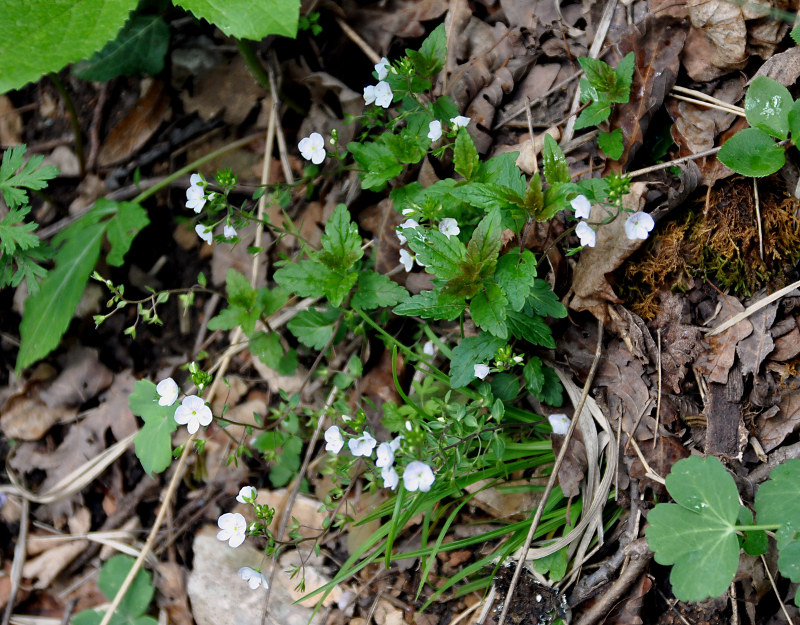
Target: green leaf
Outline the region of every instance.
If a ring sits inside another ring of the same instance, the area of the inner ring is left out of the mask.
[[[301,297],[318,297],[323,290],[325,281],[331,272],[326,266],[319,262],[306,260],[297,262],[292,262],[274,272],[273,278],[280,286]]]
[[[280,340],[280,336],[275,332],[265,332],[261,331],[254,334],[249,341],[249,351],[268,367],[275,370],[279,368],[280,362],[284,355],[284,351]]]
[[[792,29],[789,34],[790,36],[797,45],[800,46],[800,25],[795,25]],[[797,593],[800,594],[800,588]],[[800,603],[797,604],[800,605]]]
[[[386,144],[396,159],[401,163],[414,164],[422,160],[426,154],[430,145],[430,141],[427,137],[428,127],[428,123],[425,123],[425,130],[415,131],[411,129],[410,125],[414,120],[408,119],[409,127],[405,128],[398,134],[385,134],[382,139]],[[432,119],[427,114],[419,116],[427,118],[428,122]]]
[[[510,252],[499,258],[495,272],[495,279],[503,290],[513,310],[518,311],[523,307],[533,285],[537,274],[536,260],[531,250],[524,250],[521,255],[517,250]]]
[[[443,68],[446,57],[446,42],[445,25],[442,23],[433,30],[423,42],[418,52],[416,51],[407,49],[406,54],[412,62],[417,73],[422,77],[429,77],[435,75]]]
[[[629,100],[630,92],[635,64],[635,56],[633,52],[629,52],[619,63],[615,71],[615,85],[608,91],[609,101],[617,103],[627,103]]]
[[[516,197],[521,198],[525,193],[528,186],[524,175],[516,164],[519,152],[511,152],[498,155],[480,163],[475,179],[478,182],[495,184],[512,192]]]
[[[520,384],[515,375],[505,372],[494,374],[490,382],[490,384],[494,396],[501,401],[512,401],[518,396],[520,389]]]
[[[666,487],[676,504],[658,504],[648,513],[647,541],[659,565],[674,565],[670,577],[675,596],[683,601],[698,601],[722,595],[733,580],[739,561],[739,546],[734,528],[739,511],[738,492],[732,477],[728,474],[721,462],[714,457],[691,456],[674,464],[671,472],[666,479]]]
[[[135,576],[131,585],[118,607],[118,613],[131,618],[142,615],[148,608],[153,597],[154,591],[151,580],[151,575],[145,570],[140,569]],[[115,597],[134,564],[134,558],[126,555],[119,554],[112,557],[103,565],[98,576],[97,586],[110,601]]]
[[[487,364],[495,355],[498,349],[504,345],[505,341],[488,333],[481,333],[476,337],[468,337],[463,339],[458,346],[453,349],[453,355],[450,368],[450,380],[452,388],[459,388],[465,386],[475,379],[474,370],[474,364]]]
[[[230,267],[226,274],[226,291],[228,296],[228,300],[231,305],[243,306],[248,308],[254,304],[255,300],[255,291],[251,286],[249,280],[240,272]]]
[[[540,402],[553,407],[560,407],[563,402],[563,387],[554,369],[548,366],[545,366],[541,369],[544,376],[544,383],[541,390],[535,395]]]
[[[402,234],[407,237],[408,245],[416,255],[418,262],[424,265],[427,271],[444,280],[448,280],[462,275],[462,264],[466,256],[467,249],[461,241],[455,236],[449,237],[434,229],[428,230],[419,227],[415,228],[402,228]]]
[[[299,312],[287,325],[292,334],[302,343],[308,347],[318,350],[323,349],[331,338],[336,323],[341,313],[340,309],[330,308],[323,310],[311,309]]]
[[[387,182],[401,173],[403,168],[388,146],[382,143],[374,142],[362,144],[352,142],[347,145],[348,150],[362,169],[362,188],[369,190],[380,191],[385,187]]]
[[[493,274],[501,247],[500,237],[501,233],[501,215],[499,210],[493,209],[478,223],[467,246],[464,262],[466,265],[480,269],[482,277],[487,277]]]
[[[352,305],[364,310],[369,310],[381,307],[393,306],[408,299],[409,295],[405,288],[391,280],[388,276],[374,272],[360,272],[358,276],[358,283],[357,290],[351,301]]]
[[[470,312],[474,322],[477,326],[502,339],[508,339],[508,329],[506,325],[506,308],[508,301],[499,285],[491,282],[486,282],[483,290],[473,297],[470,303]]]
[[[318,256],[319,260],[334,271],[347,271],[364,255],[361,246],[361,238],[359,234],[357,225],[351,221],[349,212],[345,204],[339,204],[336,208],[326,224],[324,233],[321,238],[322,249]]]
[[[617,128],[610,132],[599,131],[598,136],[598,146],[607,156],[613,160],[616,160],[620,158],[624,150],[623,139],[623,134],[621,128]]]
[[[395,314],[406,316],[418,316],[422,318],[438,320],[452,320],[457,318],[467,306],[464,297],[439,291],[423,291],[392,309]]]
[[[606,120],[610,116],[611,110],[611,104],[607,101],[602,100],[600,101],[594,101],[581,112],[574,125],[575,130],[597,126]]]
[[[9,1],[3,2],[0,24],[0,56],[3,60],[3,71],[0,77],[0,93],[19,88],[32,81],[36,81],[44,74],[58,71],[68,64],[86,58],[101,48],[118,33],[137,4],[136,0],[27,0],[23,2]]]
[[[578,57],[578,61],[585,73],[588,84],[596,90],[602,92],[608,92],[616,86],[617,82],[617,74],[610,65],[598,59],[587,57]]]
[[[755,177],[763,177],[776,172],[782,168],[785,162],[784,148],[776,144],[772,137],[762,130],[757,128],[750,128],[737,132],[734,136],[727,140],[716,156],[722,163],[736,172],[746,176]]]
[[[515,338],[526,340],[534,345],[539,345],[551,349],[555,349],[555,343],[550,329],[544,321],[542,317],[536,314],[528,314],[524,310],[519,312],[508,310],[506,320],[508,329]]]
[[[479,163],[478,154],[472,138],[464,127],[458,129],[454,149],[454,170],[466,179],[470,180],[477,169]]]
[[[100,197],[95,205],[102,207],[106,204],[114,205],[116,214],[108,221],[106,235],[111,247],[106,259],[109,265],[117,267],[122,266],[124,258],[137,234],[150,223],[146,210],[138,204],[130,202],[115,202]]]
[[[326,277],[323,283],[323,292],[332,305],[338,307],[343,301],[352,288],[356,283],[358,276],[357,272],[345,273],[338,273],[330,272]]]
[[[56,348],[67,328],[98,258],[105,227],[104,223],[90,225],[82,230],[79,237],[73,237],[60,249],[55,258],[55,266],[41,283],[39,292],[26,300],[24,313],[20,328],[21,343],[15,368],[18,373],[26,367],[47,355]]]
[[[537,171],[531,178],[524,200],[525,207],[530,216],[531,215],[535,220],[541,212],[544,206],[544,198],[541,179]]]
[[[26,189],[39,190],[47,187],[47,181],[56,177],[59,173],[58,169],[50,165],[42,166],[44,155],[33,156],[26,163],[24,159],[27,145],[23,144],[5,150],[0,165],[0,190],[7,205],[11,210],[28,202],[28,195]],[[2,21],[0,19],[0,33],[2,33]],[[0,85],[4,79],[0,77]],[[5,12],[4,19],[9,15]],[[8,68],[4,64],[4,70]]]
[[[544,177],[548,184],[551,185],[561,182],[565,183],[570,181],[570,174],[564,153],[553,137],[546,133],[544,134],[544,144],[542,152]]]
[[[71,70],[74,75],[84,80],[104,82],[123,75],[134,76],[142,74],[157,75],[163,70],[165,57],[169,47],[170,34],[169,27],[160,15],[145,15],[133,14],[115,39],[107,43],[103,49],[96,53],[89,59],[75,64]]]
[[[554,553],[534,561],[534,569],[543,575],[549,573],[549,577],[551,581],[560,581],[565,575],[568,564],[569,558],[566,547],[559,550]]]
[[[747,120],[752,127],[758,128],[771,135],[780,139],[786,139],[789,131],[789,113],[794,102],[788,89],[776,80],[763,76],[757,76],[753,80],[746,93],[744,110]]]
[[[756,494],[755,502],[758,524],[776,524],[780,526],[776,534],[777,545],[779,550],[778,567],[782,574],[794,582],[800,582],[800,459],[791,459],[773,469],[769,480],[760,486]]]
[[[24,218],[30,213],[30,206],[25,206],[20,209],[15,208],[10,210],[8,214],[0,222],[0,253],[7,255],[15,254],[19,251],[30,249],[37,247],[40,242],[38,236],[32,233],[39,227],[35,222],[25,222]]]
[[[220,2],[213,0],[175,0],[175,4],[216,26],[226,35],[237,38],[259,41],[270,35],[279,35],[295,39],[297,34],[299,18],[300,0],[265,0],[255,3],[250,0],[227,0]]]
[[[158,394],[156,390],[156,385],[148,380],[138,380],[135,385],[133,391],[129,398],[129,406],[133,414],[141,418],[144,422],[144,426],[137,434],[134,440],[136,454],[140,461],[145,472],[150,475],[164,471],[172,462],[171,434],[178,427],[173,417],[178,403],[165,407],[158,404]]]
[[[554,318],[565,318],[567,315],[566,307],[559,301],[558,297],[553,291],[549,284],[544,280],[536,278],[533,282],[530,295],[526,303],[532,311],[542,316],[550,316]]]
[[[744,536],[739,538],[741,548],[750,556],[756,556],[765,554],[768,549],[768,536],[764,530],[751,530],[749,531],[744,531]],[[752,525],[754,522],[754,514],[746,507],[740,504],[739,513],[737,520],[739,525]]]
[[[535,356],[530,356],[523,368],[523,377],[525,381],[526,389],[532,394],[538,397],[542,391],[545,381],[545,376],[543,372],[542,363],[541,359]]]
[[[794,102],[789,112],[788,118],[790,134],[791,134],[792,143],[796,145],[800,142],[800,100]]]

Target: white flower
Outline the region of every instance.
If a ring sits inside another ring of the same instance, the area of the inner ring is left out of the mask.
[[[174,418],[177,423],[183,425],[187,425],[187,429],[190,434],[196,433],[200,426],[207,426],[211,423],[213,416],[211,410],[199,396],[191,395],[184,398],[180,406],[175,411]]]
[[[245,518],[242,514],[236,513],[225,513],[218,518],[218,525],[220,530],[217,534],[217,539],[221,541],[228,541],[229,546],[235,548],[239,546],[244,542],[247,525]]]
[[[335,454],[339,453],[344,445],[344,441],[340,429],[336,426],[331,426],[326,431],[324,437],[326,441],[326,445],[325,449]]]
[[[389,445],[392,451],[392,452],[396,452],[398,448],[399,449],[401,441],[405,438],[403,435],[399,435],[389,442]]]
[[[594,247],[596,243],[596,233],[593,228],[583,221],[581,221],[577,226],[575,230],[576,235],[579,237],[581,245],[584,246]]]
[[[362,436],[350,439],[348,442],[349,449],[354,456],[359,456],[370,457],[377,441],[365,430]]]
[[[558,434],[565,435],[569,429],[570,421],[566,414],[559,413],[549,415],[548,419],[553,430],[553,433]]]
[[[461,127],[465,127],[470,123],[471,118],[460,115],[450,119],[450,122],[457,128]]]
[[[411,254],[405,249],[400,249],[399,253],[400,261],[404,268],[405,268],[406,272],[410,272],[412,270],[415,260],[415,256]]]
[[[636,212],[628,217],[625,224],[625,229],[627,237],[632,240],[640,239],[646,241],[655,224],[653,219],[650,214],[642,212]]]
[[[389,108],[393,99],[393,94],[391,88],[387,82],[381,81],[376,85],[374,90],[375,102],[376,105],[384,108]]]
[[[416,229],[419,225],[419,223],[413,219],[408,219],[404,222],[398,226],[399,229],[410,228]],[[397,231],[396,234],[401,245],[403,245],[407,242],[407,238],[399,231]]]
[[[435,479],[432,469],[424,463],[419,461],[411,461],[405,469],[403,475],[403,480],[405,488],[409,491],[414,491],[418,490],[422,492],[428,492]]]
[[[252,486],[243,486],[240,490],[235,500],[240,503],[245,504],[253,503],[257,496],[257,489]]]
[[[225,224],[223,232],[224,237],[227,238],[232,238],[237,236],[237,232],[233,226],[229,224]]]
[[[247,581],[250,589],[254,590],[262,586],[266,589],[269,586],[266,578],[259,570],[248,567],[241,567],[238,572],[238,576],[243,580]]]
[[[190,186],[197,186],[202,188],[205,184],[205,181],[199,173],[195,173],[190,176]]]
[[[440,120],[434,120],[429,123],[429,131],[427,137],[433,141],[437,141],[442,135],[442,128]]]
[[[171,377],[169,377],[157,383],[156,390],[160,398],[158,402],[159,406],[169,406],[173,405],[177,398],[179,390],[177,385]]]
[[[309,136],[304,138],[299,142],[298,147],[302,155],[306,160],[310,160],[314,164],[319,164],[323,162],[326,156],[324,140],[321,134],[314,132]]]
[[[379,63],[374,65],[374,68],[377,73],[379,81],[383,81],[387,76],[389,71],[390,63],[386,57],[382,57]]]
[[[485,364],[475,364],[474,367],[474,376],[483,379],[490,373],[490,367]]]
[[[522,363],[524,359],[523,356],[519,355],[512,357],[513,362],[517,363],[515,364],[520,364]]]
[[[413,208],[407,208],[402,210],[402,215],[406,215],[413,214],[417,211]]]
[[[439,225],[439,231],[448,237],[456,236],[460,233],[460,229],[458,225],[456,220],[452,218],[443,218]]]
[[[378,445],[376,453],[376,461],[375,463],[377,467],[382,468],[390,467],[394,462],[394,451],[391,443],[383,442]]]
[[[192,185],[187,189],[186,194],[187,200],[185,206],[191,209],[196,213],[200,213],[206,202],[204,195],[204,189],[198,185]]]
[[[396,489],[399,483],[399,476],[397,472],[393,466],[389,466],[382,469],[381,474],[385,488],[389,488],[392,490]]]
[[[363,97],[367,106],[375,102],[376,97],[375,90],[375,85],[370,85],[365,87],[364,86]]]
[[[195,230],[199,237],[210,245],[212,242],[213,236],[213,232],[206,226],[202,224],[198,224],[195,226]]]
[[[570,203],[574,211],[575,218],[583,218],[588,219],[590,216],[591,204],[587,198],[583,195],[577,195]]]
[[[435,354],[435,351],[433,342],[429,340],[424,343],[423,348],[423,353],[428,356],[432,358]]]

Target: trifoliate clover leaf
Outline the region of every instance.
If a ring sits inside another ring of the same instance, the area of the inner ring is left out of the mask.
[[[670,577],[675,596],[684,601],[699,601],[723,594],[733,580],[739,562],[739,545],[735,528],[739,511],[738,493],[735,483],[717,458],[692,456],[676,463],[666,480],[666,488],[677,504],[658,504],[648,515],[647,541],[659,565],[674,565]]]

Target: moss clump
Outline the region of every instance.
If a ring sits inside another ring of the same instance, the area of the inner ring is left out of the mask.
[[[658,293],[664,290],[686,290],[692,286],[692,278],[703,276],[715,281],[720,289],[747,296],[762,287],[780,288],[786,284],[786,269],[800,259],[800,232],[796,212],[800,203],[779,190],[783,185],[773,177],[759,182],[760,207],[763,247],[763,260],[761,256],[752,180],[740,178],[728,181],[697,202],[697,207],[684,218],[662,226],[638,257],[626,265],[619,291],[634,311],[645,319],[651,319],[658,313]]]

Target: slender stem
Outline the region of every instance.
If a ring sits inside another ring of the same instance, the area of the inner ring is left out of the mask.
[[[247,40],[235,39],[237,47],[251,74],[258,84],[268,92],[271,92],[268,74],[257,55],[251,43]]]
[[[74,137],[75,149],[79,162],[81,176],[85,175],[85,161],[84,146],[78,114],[72,98],[59,78],[56,73],[52,73],[48,76],[61,96],[67,109],[68,114],[70,118]]]
[[[738,525],[734,526],[734,530],[739,531],[746,531],[769,530],[776,530],[780,528],[780,525],[776,524],[762,524],[760,525]]]

